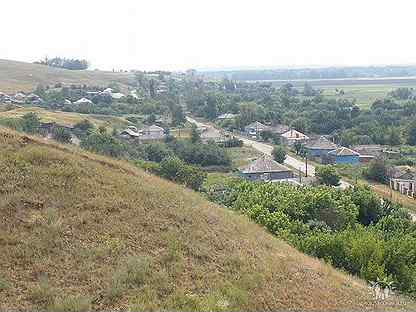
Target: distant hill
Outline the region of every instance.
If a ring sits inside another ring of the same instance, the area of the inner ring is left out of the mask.
[[[365,284],[297,251],[241,216],[206,201],[202,196],[183,187],[148,174],[126,163],[79,151],[75,148],[46,142],[42,139],[25,136],[0,128],[0,310],[42,310],[61,311],[108,310],[253,311],[303,310],[307,311],[372,310],[389,305],[376,306]]]
[[[130,73],[116,73],[103,71],[75,70],[70,70],[55,68],[43,65],[21,62],[0,59],[0,92],[12,93],[19,91],[25,91],[30,92],[38,85],[52,85],[56,83],[73,84],[81,84],[105,86],[113,82],[119,83],[122,87],[126,87],[134,76]]]

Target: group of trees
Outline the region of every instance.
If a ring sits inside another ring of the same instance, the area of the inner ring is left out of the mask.
[[[356,186],[348,190],[343,191],[328,187],[296,187],[284,184],[256,183],[233,181],[218,188],[218,194],[210,192],[212,198],[234,210],[241,212],[254,221],[264,226],[272,233],[284,239],[305,253],[321,258],[335,266],[370,281],[381,279],[389,279],[401,291],[416,296],[416,226],[400,206],[394,205],[386,200],[381,200],[367,187]]]
[[[44,65],[71,70],[84,70],[88,68],[89,64],[87,60],[83,59],[72,59],[61,57],[50,58],[46,57],[45,58],[34,63]]]

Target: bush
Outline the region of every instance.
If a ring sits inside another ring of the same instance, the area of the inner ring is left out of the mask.
[[[52,136],[56,141],[63,143],[71,143],[72,139],[71,132],[68,130],[62,127],[58,127],[54,128]]]
[[[125,146],[119,141],[110,135],[103,133],[93,133],[82,139],[80,145],[81,147],[90,151],[114,157],[119,157],[123,155],[126,150]]]
[[[235,137],[232,138],[225,141],[220,144],[221,147],[229,148],[238,147],[242,147],[243,145],[243,141]]]
[[[320,166],[316,167],[315,174],[318,180],[318,183],[330,186],[339,186],[340,176],[337,172],[334,166],[328,165],[326,166]]]
[[[56,312],[82,312],[89,311],[91,308],[91,299],[83,296],[66,296],[55,300],[54,304],[50,307],[49,306],[49,310]]]
[[[31,133],[31,134],[36,133],[39,131],[40,123],[40,119],[37,115],[36,113],[31,112],[22,116],[22,129],[24,132]]]
[[[272,152],[272,153],[274,160],[281,164],[284,163],[284,162],[286,158],[286,152],[283,146],[279,145],[280,146],[275,146]]]
[[[187,165],[181,160],[175,157],[171,157],[166,159],[161,162],[160,167],[160,176],[165,178],[185,185],[195,190],[199,190],[203,183],[206,178],[206,173],[199,169],[195,167]]]
[[[146,159],[150,161],[159,162],[160,162],[164,159],[171,156],[172,155],[172,151],[164,144],[160,143],[151,143],[145,145],[144,150],[146,155]]]
[[[386,183],[387,173],[387,168],[384,161],[380,160],[375,160],[370,163],[368,168],[364,171],[364,174],[368,179],[382,183]]]

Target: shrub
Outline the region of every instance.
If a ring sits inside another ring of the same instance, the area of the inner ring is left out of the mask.
[[[283,146],[279,145],[280,146],[275,146],[272,152],[272,153],[274,160],[278,162],[279,163],[284,163],[284,162],[286,158],[286,152]]]
[[[91,299],[83,296],[67,296],[60,298],[55,300],[55,301],[52,306],[48,307],[50,311],[59,312],[82,312],[89,311],[91,308]]]
[[[55,127],[53,131],[52,137],[59,142],[64,143],[71,143],[72,139],[71,132],[66,129],[62,127]]]
[[[42,276],[40,280],[38,285],[34,287],[31,291],[30,299],[35,303],[42,306],[47,306],[53,304],[55,298],[56,292],[49,283],[48,277]]]
[[[22,129],[24,132],[31,133],[31,134],[36,133],[39,131],[40,123],[40,119],[36,113],[31,112],[22,116]]]
[[[317,178],[319,183],[322,184],[330,186],[337,186],[339,185],[340,177],[336,170],[333,166],[328,165],[326,166],[318,166],[315,171],[315,174]]]
[[[183,184],[195,190],[199,190],[203,183],[206,177],[205,172],[195,167],[187,165],[181,160],[175,157],[171,157],[166,159],[161,162],[160,166],[160,170],[159,174],[163,177],[170,180]]]
[[[386,183],[387,173],[387,168],[384,161],[380,160],[375,160],[370,163],[368,168],[364,172],[364,174],[368,179],[376,181],[382,183]]]

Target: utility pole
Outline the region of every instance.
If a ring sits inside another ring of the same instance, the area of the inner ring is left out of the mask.
[[[308,177],[308,162],[307,153],[305,156],[305,177]]]

